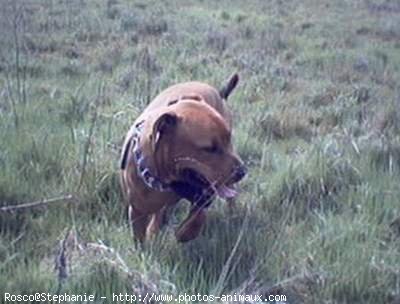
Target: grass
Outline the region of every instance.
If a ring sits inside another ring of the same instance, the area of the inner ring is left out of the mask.
[[[10,213],[0,212],[0,302],[5,302],[4,293],[25,294],[41,292],[96,295],[97,303],[103,303],[100,296],[111,299],[113,293],[144,294],[148,292],[171,294],[284,294],[288,303],[398,303],[400,296],[400,227],[399,190],[400,178],[400,48],[399,5],[394,1],[209,1],[136,1],[119,0],[97,1],[1,1],[0,18],[0,207],[72,193],[76,200],[71,204],[55,204],[48,207]],[[186,244],[178,244],[172,234],[189,207],[184,202],[171,213],[170,221],[161,234],[142,247],[131,239],[118,182],[118,158],[123,136],[137,115],[160,90],[179,81],[200,80],[219,86],[234,72],[240,73],[240,84],[229,101],[235,117],[235,146],[250,169],[235,209],[229,213],[223,201],[218,201],[210,208],[207,226],[198,239]]]

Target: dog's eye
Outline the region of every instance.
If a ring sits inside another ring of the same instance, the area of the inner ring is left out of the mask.
[[[221,151],[221,149],[215,144],[214,144],[211,146],[203,147],[202,150],[208,153],[220,153]]]

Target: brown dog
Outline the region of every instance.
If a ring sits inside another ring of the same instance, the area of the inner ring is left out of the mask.
[[[177,230],[176,236],[179,241],[187,241],[195,238],[200,232],[206,216],[206,209],[216,195],[229,200],[237,194],[232,185],[244,177],[246,170],[238,155],[233,151],[231,140],[231,115],[224,103],[238,82],[238,77],[235,73],[230,79],[225,87],[219,91],[209,85],[199,82],[188,82],[171,86],[159,94],[136,120],[126,136],[121,155],[121,182],[123,191],[129,206],[129,218],[134,234],[140,241],[144,241],[146,237],[160,229],[165,209],[177,203],[181,198],[185,198],[193,204],[188,216]]]

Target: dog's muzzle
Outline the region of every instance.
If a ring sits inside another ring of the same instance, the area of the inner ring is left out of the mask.
[[[237,166],[234,170],[232,183],[236,183],[243,179],[246,175],[248,170],[247,169],[244,165]]]

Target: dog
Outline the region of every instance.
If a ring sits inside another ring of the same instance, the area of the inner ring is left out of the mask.
[[[192,205],[187,217],[178,228],[175,234],[178,241],[185,242],[194,239],[199,235],[206,219],[206,210],[216,196],[229,200],[233,199],[237,193],[234,185],[246,175],[247,170],[242,161],[232,146],[232,115],[226,105],[227,99],[237,85],[239,78],[235,73],[220,91],[205,83],[195,81],[176,84],[164,90],[153,100],[136,120],[127,133],[122,149],[120,164],[120,177],[123,194],[128,206],[128,215],[134,236],[142,242],[159,231],[167,208],[174,205],[182,198],[187,199]]]

